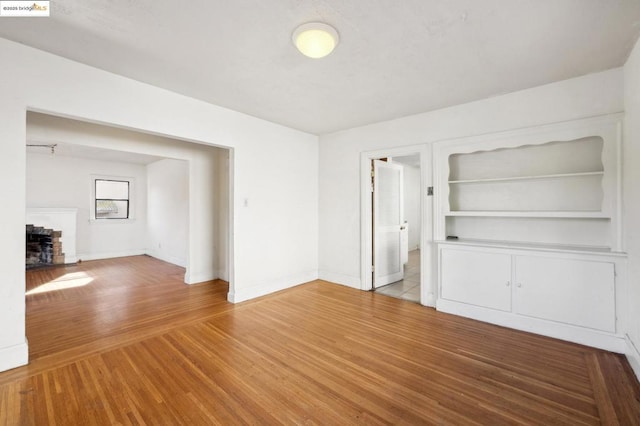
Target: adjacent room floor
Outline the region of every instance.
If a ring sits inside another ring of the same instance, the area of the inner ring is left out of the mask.
[[[408,263],[404,265],[404,279],[379,288],[375,290],[377,293],[413,302],[420,303],[420,249],[409,251]]]
[[[227,284],[219,280],[191,286],[182,284],[183,269],[146,256],[87,262],[78,266],[27,272],[27,328],[32,364],[0,373],[0,425],[83,424],[484,424],[637,424],[640,414],[640,388],[624,356],[450,315],[412,303],[319,280],[234,306],[226,301]]]

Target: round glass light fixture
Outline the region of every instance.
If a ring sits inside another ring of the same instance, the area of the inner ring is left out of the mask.
[[[292,38],[294,44],[300,52],[306,56],[313,58],[321,58],[331,53],[337,45],[339,41],[339,37],[337,31],[329,25],[317,22],[302,24],[293,33]]]

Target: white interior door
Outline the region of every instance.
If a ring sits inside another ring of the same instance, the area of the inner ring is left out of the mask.
[[[403,167],[399,164],[374,160],[374,167],[373,216],[374,266],[373,283],[374,289],[403,279],[403,271],[401,236],[403,221]]]

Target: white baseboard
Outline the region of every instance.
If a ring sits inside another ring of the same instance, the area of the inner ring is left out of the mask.
[[[625,337],[626,345],[627,350],[625,354],[635,374],[640,382],[640,352],[637,347],[627,334]]]
[[[196,274],[185,274],[185,284],[196,284],[217,279],[218,279],[218,274],[216,270],[202,273]]]
[[[621,336],[581,327],[519,315],[442,299],[437,299],[436,306],[438,311],[449,313],[518,330],[525,331],[546,336],[602,349],[618,353],[626,353],[626,346],[625,339]]]
[[[226,268],[224,269],[218,270],[216,276],[217,274],[218,279],[228,282],[230,281],[229,278]]]
[[[255,283],[240,287],[236,281],[234,288],[229,291],[227,298],[230,303],[238,303],[292,287],[318,279],[318,274],[317,270],[313,270],[264,282]]]
[[[421,303],[425,306],[436,308],[436,304],[437,302],[435,294],[427,289],[423,288],[426,286],[421,285],[421,292],[422,290],[421,299]]]
[[[180,258],[173,256],[165,254],[152,250],[147,250],[145,254],[155,258],[181,267],[186,268],[186,259]]]
[[[361,289],[361,282],[360,277],[355,277],[323,270],[320,270],[318,274],[319,279],[357,289]]]
[[[73,264],[77,263],[78,259],[78,257],[76,256],[66,256],[65,254],[65,264]]]
[[[96,253],[78,254],[77,257],[80,260],[84,261],[105,259],[131,256],[146,255],[146,250],[142,249],[140,250],[133,250],[113,252]]]
[[[26,339],[20,344],[2,348],[0,348],[0,372],[4,371],[25,365],[28,363],[28,343]]]

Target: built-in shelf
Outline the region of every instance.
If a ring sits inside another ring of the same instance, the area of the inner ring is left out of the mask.
[[[622,233],[620,207],[620,138],[621,114],[617,114],[519,130],[439,142],[433,148],[435,171],[434,206],[436,210],[434,238],[443,241],[447,235],[455,235],[462,239],[532,241],[537,241],[553,244],[611,247],[614,251],[621,251]]]
[[[445,213],[445,216],[450,217],[462,216],[471,217],[538,217],[542,218],[546,217],[555,218],[581,218],[604,219],[610,219],[610,216],[600,211],[451,211]]]
[[[591,172],[568,173],[558,174],[539,175],[527,176],[508,177],[500,178],[488,178],[480,179],[458,180],[451,180],[447,182],[450,184],[482,183],[487,182],[501,182],[514,181],[527,180],[550,179],[556,179],[573,177],[588,176],[595,176],[602,175],[605,173],[602,171],[595,171]]]
[[[542,251],[575,253],[598,254],[605,254],[613,256],[626,257],[626,253],[618,252],[613,252],[610,247],[557,244],[528,242],[512,241],[489,240],[473,239],[448,239],[435,242],[439,244],[451,244],[465,246],[488,247],[497,248],[531,250]]]

